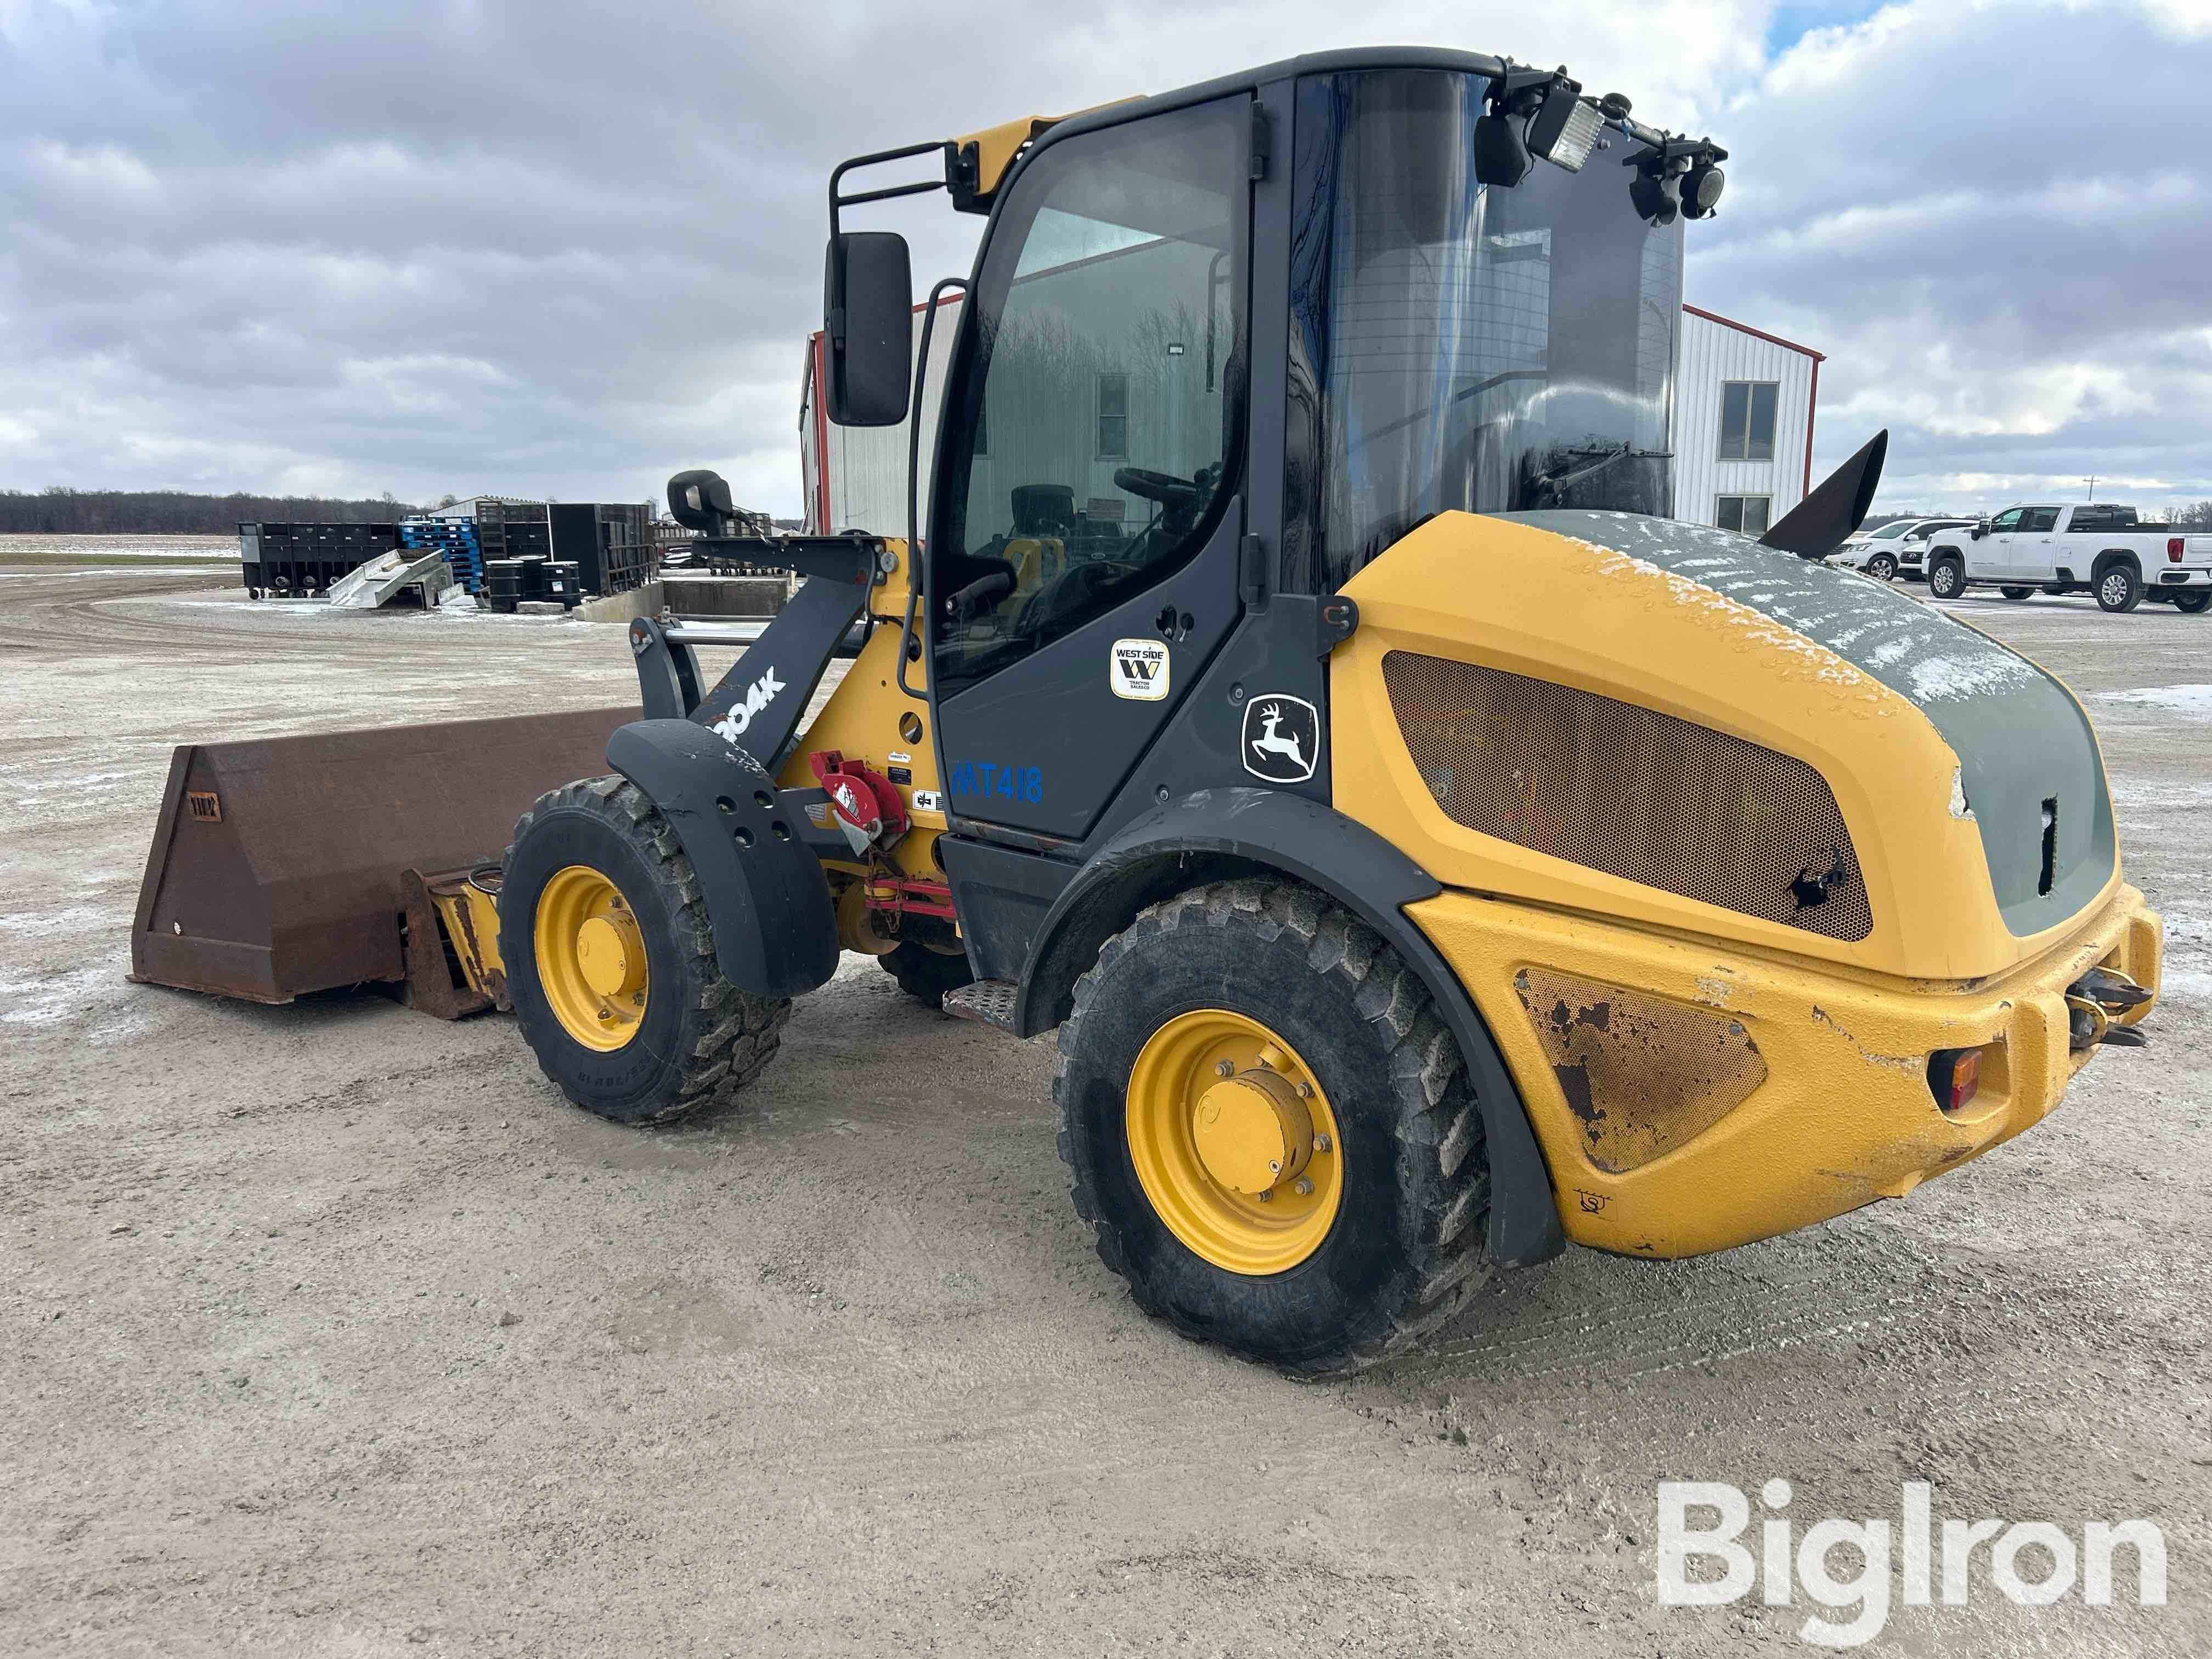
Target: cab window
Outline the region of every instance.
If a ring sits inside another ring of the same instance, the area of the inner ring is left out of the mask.
[[[2055,507],[2039,507],[2027,510],[2022,516],[2019,527],[2024,532],[2048,532],[2055,527],[2058,509]]]
[[[2001,533],[2019,530],[2024,509],[2014,508],[1998,515],[1990,520],[1990,533]]]
[[[982,264],[963,362],[948,392],[955,417],[936,495],[939,521],[931,539],[932,647],[938,694],[947,696],[1119,605],[1186,563],[1204,543],[1231,495],[1242,414],[1248,100],[1230,100],[1051,143],[1018,174]],[[993,428],[988,454],[976,440],[987,399]]]

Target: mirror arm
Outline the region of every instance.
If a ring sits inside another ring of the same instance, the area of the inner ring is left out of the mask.
[[[933,141],[853,157],[839,164],[831,173],[828,188],[830,231],[833,237],[840,231],[839,213],[840,208],[948,188],[943,179],[846,196],[840,193],[841,182],[847,173],[886,162],[934,153],[949,156],[953,148],[947,141]]]
[[[908,684],[907,668],[918,604],[923,597],[927,568],[922,557],[920,532],[918,471],[921,421],[933,333],[941,295],[951,289],[962,292],[964,301],[970,287],[965,279],[947,277],[934,284],[927,298],[908,415],[908,551],[909,593],[897,652],[896,684],[901,691],[915,700],[927,702],[927,690],[917,690]]]

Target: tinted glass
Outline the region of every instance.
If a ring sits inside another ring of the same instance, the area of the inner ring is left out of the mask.
[[[2046,532],[2054,529],[2057,517],[2057,509],[2054,507],[2028,509],[2023,516],[2020,526],[2023,532]]]
[[[2014,508],[2000,514],[1990,521],[1990,530],[1992,533],[2011,532],[2018,528],[2023,509]]]
[[[1751,386],[1749,431],[1747,459],[1753,460],[1770,460],[1773,458],[1778,386],[1777,383],[1761,382]]]
[[[2109,505],[2077,507],[2069,519],[2069,530],[2074,532],[2094,532],[2132,528],[2138,522],[2133,507]]]
[[[1680,294],[1681,225],[1650,230],[1632,210],[1617,152],[1597,154],[1579,174],[1539,161],[1516,188],[1485,188],[1473,176],[1473,134],[1487,83],[1444,71],[1392,70],[1310,77],[1299,82],[1296,120],[1285,530],[1287,580],[1334,587],[1431,513],[1572,507],[1671,513],[1668,436]]]
[[[1737,495],[1725,495],[1717,498],[1716,526],[1723,530],[1741,532],[1743,528],[1744,498]]]
[[[1723,385],[1720,450],[1721,459],[1742,459],[1746,452],[1748,417],[1750,386],[1743,382],[1729,382]]]
[[[973,349],[947,392],[954,418],[939,483],[940,521],[932,539],[933,648],[939,695],[950,694],[1094,618],[1181,566],[1197,550],[1232,489],[1231,459],[1241,427],[1247,100],[1231,100],[1052,144],[1019,173],[992,234],[974,298]],[[994,427],[988,453],[973,441],[987,396]]]

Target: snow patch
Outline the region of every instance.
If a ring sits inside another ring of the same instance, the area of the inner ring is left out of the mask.
[[[2212,684],[2185,684],[2160,687],[2136,689],[2099,694],[2098,702],[2153,707],[2191,720],[2212,720]]]
[[[1616,555],[1630,569],[1665,577],[1679,602],[1722,605],[1767,625],[1761,633],[1747,619],[1735,624],[1784,650],[1795,650],[1827,664],[1826,676],[1850,684],[1871,675],[1919,706],[1970,700],[2033,684],[2042,678],[2033,665],[1980,632],[1854,573],[1801,561],[1730,532],[1676,522],[1577,514],[1531,514],[1532,520],[1588,548]],[[1576,519],[1603,541],[1595,541],[1567,527]],[[1651,549],[1650,560],[1628,550]]]

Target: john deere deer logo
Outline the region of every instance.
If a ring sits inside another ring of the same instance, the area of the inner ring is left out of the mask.
[[[1243,763],[1248,772],[1269,782],[1297,783],[1313,777],[1318,759],[1319,721],[1314,705],[1302,699],[1283,694],[1272,694],[1255,698],[1247,706],[1243,731]]]

